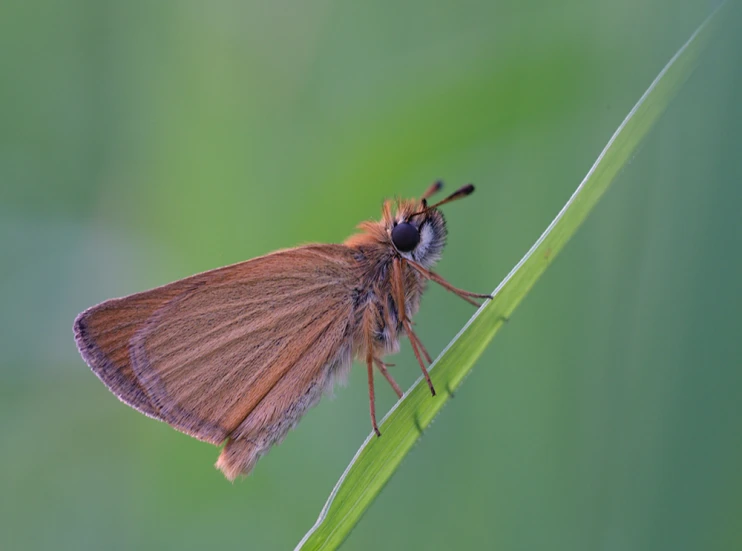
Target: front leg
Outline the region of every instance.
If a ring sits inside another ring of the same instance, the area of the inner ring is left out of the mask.
[[[419,264],[409,259],[404,259],[408,264],[424,277],[429,280],[432,280],[471,304],[478,307],[482,306],[471,298],[492,299],[492,295],[486,294],[481,294],[469,292],[455,287],[449,283],[443,278],[434,272],[428,270]]]

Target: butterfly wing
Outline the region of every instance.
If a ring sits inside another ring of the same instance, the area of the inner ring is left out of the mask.
[[[358,280],[353,252],[343,245],[312,245],[287,250],[187,278],[153,290],[103,303],[80,314],[74,325],[79,350],[94,372],[124,402],[197,438],[216,444],[230,439],[219,465],[230,478],[249,470],[260,455],[281,438],[319,397],[338,369],[350,364],[354,289]]]

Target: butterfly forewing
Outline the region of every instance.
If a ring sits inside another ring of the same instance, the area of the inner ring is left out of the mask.
[[[283,251],[181,280],[157,289],[104,303],[83,313],[75,324],[79,345],[92,369],[115,394],[132,406],[202,440],[217,444],[231,436],[265,440],[268,446],[286,432],[275,425],[289,413],[301,414],[310,404],[304,394],[296,395],[296,388],[319,390],[328,380],[328,368],[336,367],[341,356],[347,364],[351,351],[342,349],[349,336],[353,307],[353,292],[357,279],[352,251],[341,245],[313,245]]]
[[[74,328],[77,345],[84,359],[105,385],[124,402],[151,417],[161,419],[159,412],[152,404],[149,397],[135,375],[130,362],[130,344],[136,334],[153,315],[169,301],[181,294],[188,286],[179,281],[163,287],[123,298],[110,300],[89,309],[79,315],[75,321]]]

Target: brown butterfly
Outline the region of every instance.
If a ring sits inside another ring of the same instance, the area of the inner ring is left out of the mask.
[[[380,435],[375,415],[373,369],[375,365],[401,398],[403,392],[388,372],[384,357],[399,350],[399,338],[406,334],[433,395],[435,391],[425,365],[432,360],[410,325],[428,280],[434,281],[471,303],[491,296],[458,290],[429,269],[440,259],[447,233],[439,206],[474,192],[470,184],[430,207],[426,199],[442,187],[438,181],[418,200],[385,201],[381,220],[360,223],[360,232],[340,244],[313,244],[276,252],[244,262],[199,274],[154,289],[101,303],[81,313],[74,322],[75,339],[82,356],[102,382],[124,403],[185,433],[212,444],[226,443],[216,464],[230,480],[250,472],[259,458],[283,437],[338,379],[346,375],[354,357],[367,365],[372,427]]]

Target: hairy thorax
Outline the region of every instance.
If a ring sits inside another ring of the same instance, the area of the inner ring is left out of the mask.
[[[391,254],[375,254],[375,250],[366,250],[359,248],[355,255],[360,267],[362,275],[354,294],[354,326],[356,330],[353,340],[354,357],[364,358],[368,348],[373,350],[375,358],[381,359],[386,355],[399,352],[399,340],[404,334],[404,328],[396,304],[389,290],[393,258]],[[419,309],[421,296],[426,284],[419,274],[406,266],[403,267],[405,283],[405,307],[407,319],[412,319]]]
[[[421,208],[421,204],[415,201],[399,201],[393,211],[389,203],[384,204],[382,221],[364,222],[359,227],[363,232],[349,238],[345,244],[353,250],[358,269],[358,284],[354,292],[354,322],[353,355],[363,360],[371,350],[374,360],[380,360],[386,355],[396,353],[399,349],[399,340],[405,333],[403,319],[412,320],[419,308],[421,296],[425,288],[426,280],[403,259],[417,263],[427,269],[431,267],[439,260],[446,238],[445,220],[439,211],[431,211],[412,220],[421,239],[413,251],[406,252],[398,251],[392,244],[392,232],[397,225],[410,219],[410,215]],[[400,273],[404,298],[405,316],[401,316],[393,293],[395,264]]]

